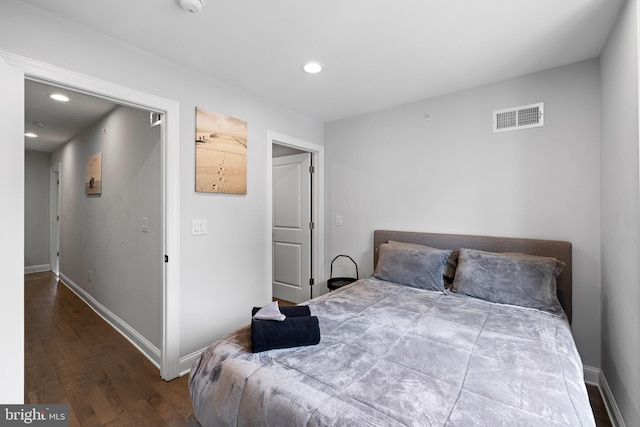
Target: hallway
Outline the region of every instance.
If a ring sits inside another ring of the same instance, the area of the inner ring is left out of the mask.
[[[159,371],[129,342],[91,309],[64,285],[50,272],[25,275],[25,403],[62,403],[70,405],[71,426],[186,426],[193,411],[187,385],[188,375],[167,383],[160,378]]]

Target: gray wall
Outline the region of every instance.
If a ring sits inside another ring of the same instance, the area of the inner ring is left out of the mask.
[[[25,203],[24,260],[25,268],[47,265],[50,263],[49,248],[50,234],[50,153],[31,151],[25,151],[25,175],[24,179]]]
[[[163,258],[162,247],[161,160],[160,127],[150,128],[148,112],[125,107],[118,107],[70,141],[52,155],[52,163],[60,163],[60,273],[80,287],[159,349],[161,346],[162,278]],[[96,153],[102,153],[102,195],[86,196],[84,187],[87,158]],[[142,232],[142,217],[148,218],[149,233]]]
[[[266,191],[268,130],[318,144],[323,144],[324,134],[323,123],[299,113],[281,107],[249,93],[127,45],[82,26],[15,0],[3,0],[0,18],[0,50],[12,52],[52,66],[59,67],[178,102],[180,106],[180,215],[181,223],[179,249],[180,258],[171,260],[180,264],[180,356],[184,357],[207,346],[214,339],[246,323],[248,318],[246,307],[265,303],[269,281],[266,275],[267,265],[272,261],[266,257],[267,239],[270,235],[270,224],[266,223]],[[196,106],[248,121],[248,163],[247,167],[248,193],[244,196],[194,193],[195,156],[194,135]],[[192,219],[207,219],[208,234],[204,236],[191,236]],[[8,157],[1,160],[11,164],[17,160]],[[20,156],[17,161],[21,170],[23,162]]]
[[[615,28],[608,40],[601,58],[602,98],[601,168],[602,265],[602,371],[605,377],[627,426],[640,426],[640,217],[638,87],[638,0],[627,0]]]
[[[325,260],[343,252],[354,256],[365,275],[372,272],[372,231],[377,228],[385,228],[436,232],[543,238],[572,241],[573,245],[574,287],[573,332],[584,363],[594,367],[600,367],[600,217],[599,164],[600,102],[598,60],[591,60],[563,67],[328,124],[326,128],[327,186],[327,228],[329,235]],[[545,103],[545,127],[492,134],[492,111],[541,101]],[[343,226],[334,226],[336,214],[343,216]],[[434,114],[431,121],[424,120],[425,112]]]

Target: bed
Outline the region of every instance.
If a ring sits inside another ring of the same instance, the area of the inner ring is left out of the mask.
[[[193,425],[212,426],[481,426],[595,426],[584,381],[582,364],[571,333],[571,243],[558,241],[376,230],[373,237],[374,275],[304,303],[319,320],[322,341],[316,345],[252,353],[250,326],[243,327],[212,343],[195,362],[190,373],[189,384],[194,410]],[[532,298],[522,293],[533,277],[549,280],[548,289],[531,288]],[[479,286],[474,280],[484,280],[487,286]]]

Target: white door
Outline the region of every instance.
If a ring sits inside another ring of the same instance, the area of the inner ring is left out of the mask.
[[[0,390],[0,402],[11,404],[23,403],[24,373],[24,296],[24,138],[24,76],[22,71],[5,63],[0,56],[0,134],[0,192],[2,203],[0,214],[0,234],[3,244],[0,250],[0,268],[3,278],[3,288],[0,300],[0,322],[11,327],[4,327],[0,333],[0,340],[4,349],[0,357],[0,376],[2,383]]]
[[[311,193],[311,153],[303,153],[273,159],[273,293],[273,297],[296,303],[301,303],[311,298]]]

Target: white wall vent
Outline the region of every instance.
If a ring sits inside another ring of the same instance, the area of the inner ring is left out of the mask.
[[[493,133],[544,126],[544,102],[539,103],[499,110],[493,112]]]

